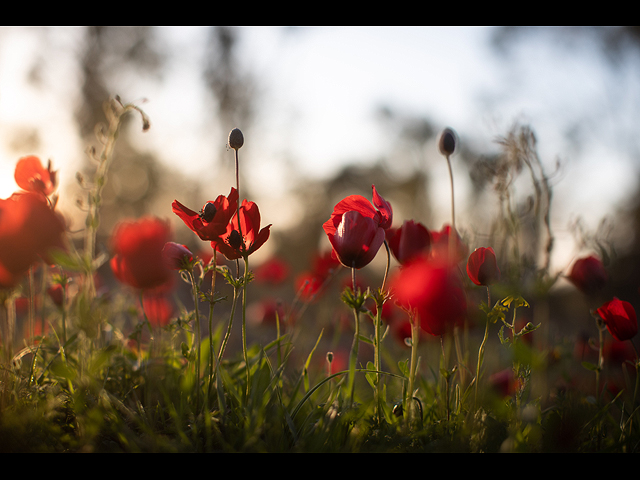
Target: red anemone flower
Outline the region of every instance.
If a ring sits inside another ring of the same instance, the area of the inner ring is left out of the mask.
[[[613,337],[620,341],[631,339],[638,333],[638,326],[636,314],[634,307],[627,301],[620,300],[615,296],[611,301],[607,302],[597,309],[597,313],[602,319]]]
[[[467,258],[469,251],[468,247],[462,240],[457,232],[453,230],[450,225],[444,225],[440,231],[431,231],[431,257],[442,259],[450,259],[453,263],[457,263]],[[454,239],[449,238],[454,234]]]
[[[455,326],[462,324],[466,316],[467,304],[461,279],[448,262],[431,260],[424,257],[420,257],[401,268],[392,278],[390,284],[398,305],[416,313],[422,329],[434,336],[441,336]]]
[[[472,282],[480,286],[487,286],[496,282],[500,279],[500,271],[497,265],[497,263],[494,250],[490,247],[489,248],[482,247],[475,249],[469,257],[467,264],[467,273]]]
[[[0,287],[10,288],[16,285],[24,273],[39,259],[50,261],[49,254],[53,248],[65,250],[65,224],[61,216],[51,209],[47,201],[39,194],[26,192],[14,193],[9,199],[0,199]]]
[[[392,253],[399,263],[404,264],[416,257],[429,251],[431,243],[431,237],[429,231],[425,226],[412,220],[404,221],[402,226],[396,229],[391,229],[387,231],[387,239]]]
[[[229,260],[234,260],[250,255],[260,248],[269,238],[271,224],[261,229],[260,228],[261,217],[258,206],[254,203],[245,199],[239,209],[239,222],[237,213],[226,226],[226,230],[221,236],[210,243]]]
[[[393,215],[391,205],[376,192],[375,185],[372,185],[373,195],[373,204],[361,195],[351,195],[336,204],[329,220],[322,225],[333,247],[333,254],[346,268],[361,268],[372,261],[385,239],[385,231],[391,227]]]
[[[232,187],[228,196],[220,195],[214,201],[210,201],[205,204],[200,212],[196,212],[186,207],[176,200],[172,204],[172,209],[175,214],[179,216],[190,229],[198,235],[201,240],[206,241],[215,241],[226,232],[227,226],[231,219],[236,213],[238,205],[238,194],[236,189]]]
[[[591,295],[601,290],[605,285],[607,281],[607,273],[601,260],[593,255],[576,260],[567,278],[582,292],[587,295]]]
[[[43,194],[47,196],[54,192],[57,184],[56,173],[58,172],[52,171],[51,161],[49,161],[46,170],[43,166],[39,158],[35,156],[27,156],[19,159],[16,165],[14,176],[16,182],[19,187],[26,191]]]
[[[328,237],[336,256],[342,265],[346,267],[359,269],[369,264],[373,259],[382,245],[385,239],[385,232],[383,228],[376,226],[374,220],[361,214],[356,211],[347,211],[341,216],[341,220],[334,234],[328,233]]]
[[[169,223],[154,217],[148,217],[135,221],[125,221],[118,224],[112,236],[111,242],[113,247],[114,255],[111,261],[111,267],[117,279],[123,283],[137,289],[151,289],[165,285],[171,280],[171,271],[166,265],[162,251],[170,236],[170,230]]]

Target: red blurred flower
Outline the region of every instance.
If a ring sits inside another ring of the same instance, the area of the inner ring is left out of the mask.
[[[637,334],[638,328],[636,313],[634,307],[627,301],[620,300],[615,296],[611,301],[607,302],[597,309],[597,313],[602,319],[613,337],[620,341],[631,339]]]
[[[440,231],[431,231],[431,258],[438,258],[442,260],[450,258],[453,263],[457,263],[467,258],[469,252],[469,248],[462,240],[458,233],[454,231],[452,232],[452,227],[449,225],[444,225]],[[453,233],[454,237],[453,240],[449,240]],[[452,247],[452,253],[449,252]]]
[[[48,203],[40,194],[23,192],[13,194],[9,199],[0,199],[0,286],[9,288],[15,286],[23,274],[39,259],[50,261],[48,253],[54,248],[65,249],[65,224],[63,220],[55,211],[51,209]]]
[[[196,212],[186,207],[176,200],[172,204],[172,211],[181,218],[188,227],[198,235],[201,240],[206,241],[216,241],[220,235],[224,234],[231,219],[236,213],[238,202],[238,194],[236,189],[232,187],[230,193],[227,197],[220,195],[215,200],[206,203],[200,212]]]
[[[159,294],[153,294],[145,293],[143,296],[142,303],[143,313],[153,328],[154,327],[159,328],[165,326],[169,323],[174,311],[173,305],[165,295]]]
[[[602,261],[594,255],[591,255],[586,257],[576,260],[567,278],[582,292],[588,295],[591,295],[599,291],[605,286],[608,277]]]
[[[268,239],[270,235],[270,224],[260,230],[260,223],[261,219],[259,210],[256,204],[245,199],[239,209],[239,222],[237,213],[226,226],[226,231],[211,243],[219,252],[223,253],[228,260],[235,260],[250,255],[260,248]]]
[[[138,289],[151,289],[168,283],[171,278],[171,271],[164,261],[162,251],[170,236],[170,230],[169,223],[154,217],[148,217],[135,221],[125,221],[117,225],[111,239],[114,255],[111,261],[111,267],[117,279],[123,283]]]
[[[464,321],[467,308],[462,281],[450,264],[446,262],[429,260],[424,257],[420,257],[400,269],[392,278],[390,284],[397,303],[403,308],[411,310],[417,313],[421,328],[435,336],[442,335],[454,326],[460,324]]]
[[[472,282],[480,286],[487,286],[500,280],[500,271],[497,265],[497,263],[494,250],[490,247],[479,247],[470,255],[467,264],[467,273]]]
[[[503,397],[508,397],[515,393],[520,383],[516,378],[515,380],[513,369],[509,368],[493,374],[489,377],[489,383],[497,394]]]
[[[431,237],[430,233],[426,227],[420,223],[416,223],[412,219],[404,222],[402,226],[396,229],[392,229],[388,230],[386,235],[389,246],[395,258],[402,264],[404,264],[419,255],[425,254],[429,251],[431,243]]]
[[[257,267],[254,272],[256,281],[259,282],[271,284],[278,284],[283,282],[289,274],[290,268],[286,261],[277,257],[273,257],[268,260]]]
[[[16,182],[19,187],[26,191],[44,194],[46,197],[54,192],[57,184],[56,173],[58,172],[52,171],[51,161],[49,161],[46,170],[43,166],[39,158],[35,156],[27,156],[19,159],[16,165],[14,176]]]
[[[163,247],[162,252],[163,260],[168,268],[175,270],[179,270],[188,269],[190,264],[193,260],[193,255],[186,245],[180,244],[173,242],[167,242]]]

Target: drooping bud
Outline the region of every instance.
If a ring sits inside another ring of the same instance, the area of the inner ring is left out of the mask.
[[[439,149],[441,154],[445,156],[452,155],[455,151],[457,135],[453,129],[447,127],[443,131],[440,137],[439,142]]]
[[[243,146],[244,142],[244,138],[242,133],[240,129],[234,128],[229,134],[228,140],[228,144],[231,149],[237,150]]]

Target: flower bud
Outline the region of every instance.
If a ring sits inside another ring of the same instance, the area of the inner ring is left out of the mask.
[[[229,133],[228,142],[229,147],[236,150],[242,147],[244,143],[244,138],[242,132],[237,128],[235,128]]]
[[[441,154],[445,156],[451,155],[454,153],[456,145],[456,139],[457,135],[453,129],[447,127],[443,131],[440,137],[439,142],[439,149]]]

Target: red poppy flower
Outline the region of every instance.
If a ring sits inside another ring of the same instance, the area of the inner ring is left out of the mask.
[[[50,262],[49,253],[54,248],[65,249],[65,224],[62,218],[54,211],[40,194],[23,192],[13,194],[9,199],[0,199],[0,287],[10,288],[16,285],[24,273],[39,259]]]
[[[380,227],[386,230],[391,227],[393,215],[391,205],[378,194],[374,184],[372,185],[373,195],[373,205],[364,197],[360,195],[351,195],[343,199],[335,206],[330,219],[322,225],[327,234],[334,234],[341,221],[343,214],[349,211],[357,211],[362,215],[372,219],[376,227]]]
[[[149,217],[134,221],[124,221],[117,226],[111,239],[114,255],[111,261],[112,270],[117,279],[123,283],[137,289],[151,289],[167,284],[171,279],[171,270],[166,266],[162,251],[170,236],[170,230],[169,223],[154,217]]]
[[[349,268],[361,268],[372,261],[385,239],[385,231],[391,227],[393,215],[391,205],[379,195],[373,184],[373,205],[361,195],[350,195],[335,205],[331,218],[322,225],[333,247],[333,253],[341,264]]]
[[[254,273],[256,282],[265,283],[273,285],[283,283],[287,278],[290,271],[290,266],[284,259],[277,257],[272,257],[257,267]]]
[[[620,341],[631,339],[637,334],[638,328],[636,313],[634,308],[628,301],[619,300],[616,296],[612,301],[607,302],[597,309],[597,313],[602,319],[613,337]]]
[[[334,233],[327,233],[330,242],[333,248],[333,251],[342,265],[346,267],[359,269],[369,264],[373,259],[382,245],[385,239],[385,230],[377,225],[372,218],[364,216],[357,211],[353,210],[345,212],[341,217],[341,220]]]
[[[480,247],[475,250],[469,257],[467,264],[467,273],[472,282],[480,286],[486,286],[497,282],[500,278],[500,271],[497,265],[494,249],[490,248]]]
[[[167,267],[173,270],[180,270],[189,268],[189,264],[193,261],[193,253],[184,245],[173,242],[167,242],[164,246],[162,252],[164,262]]]
[[[591,255],[586,257],[576,260],[567,278],[582,292],[588,295],[591,295],[601,290],[606,284],[608,276],[602,261],[594,255]]]
[[[458,233],[454,231],[450,225],[444,225],[440,231],[431,231],[431,257],[438,258],[442,260],[450,258],[453,263],[457,263],[467,258],[469,251],[468,246],[463,242]],[[450,239],[451,235],[455,235],[452,241],[452,245],[450,245]],[[453,245],[452,253],[449,251]]]
[[[19,187],[26,191],[44,194],[46,196],[50,195],[55,190],[57,183],[56,176],[57,172],[52,171],[51,161],[48,162],[48,168],[44,168],[39,158],[35,156],[27,156],[19,159],[16,165],[14,176],[16,182]]]
[[[250,255],[260,248],[269,239],[271,223],[260,230],[260,223],[261,219],[259,210],[257,204],[244,199],[239,211],[239,222],[237,213],[226,226],[226,231],[219,237],[212,242],[212,246],[224,255],[229,260],[235,260]]]
[[[401,268],[392,278],[390,284],[397,303],[403,308],[414,311],[417,315],[422,329],[434,336],[440,336],[455,326],[461,324],[465,318],[467,306],[462,283],[460,278],[448,262],[438,262],[420,257]]]
[[[172,211],[181,218],[188,227],[198,235],[201,240],[206,241],[216,241],[218,237],[224,234],[231,219],[236,214],[238,203],[238,194],[236,189],[232,187],[230,193],[227,197],[220,195],[215,200],[206,203],[200,212],[196,212],[186,207],[176,200],[172,204]]]
[[[152,327],[159,328],[163,327],[169,324],[174,312],[174,308],[170,300],[164,294],[156,294],[144,293],[142,300],[142,314],[145,315]]]
[[[431,236],[427,228],[423,225],[412,220],[404,221],[402,226],[396,229],[391,229],[387,231],[387,239],[391,250],[394,256],[401,264],[405,264],[412,259],[429,251],[431,243]]]

